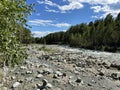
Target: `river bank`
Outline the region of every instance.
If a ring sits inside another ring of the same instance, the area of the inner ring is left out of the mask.
[[[27,51],[29,55],[28,59],[24,60],[22,65],[18,66],[14,68],[7,68],[9,69],[6,75],[4,82],[1,86],[3,90],[120,90],[120,54],[118,53],[112,53],[95,51],[82,49],[76,48],[71,48],[66,46],[52,45],[46,45],[43,49],[43,45],[30,45],[27,47]]]

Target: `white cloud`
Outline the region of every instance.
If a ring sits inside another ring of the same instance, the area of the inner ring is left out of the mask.
[[[57,7],[62,11],[67,11],[76,9],[80,9],[84,6],[80,3],[78,2],[71,2],[69,5],[65,5]]]
[[[45,4],[45,5],[57,7],[59,11],[57,11],[58,12],[65,13],[65,12],[70,10],[79,9],[83,7],[83,5],[81,3],[77,2],[72,2],[67,5],[62,5],[62,6],[58,4],[52,2],[52,1],[49,0],[39,1],[40,0],[36,1],[40,4]],[[63,2],[68,1],[66,0]],[[48,11],[47,9],[46,11]],[[54,10],[55,11],[57,10]],[[53,10],[52,10],[52,11],[53,11]],[[56,12],[55,12],[55,13],[56,13]]]
[[[97,13],[100,12],[102,7],[100,6],[92,6],[91,9],[95,10],[93,11]]]
[[[59,13],[59,11],[51,9],[46,6],[45,9],[47,10],[44,10],[48,12]]]
[[[56,13],[60,12],[55,10],[49,9],[48,9],[44,11]]]
[[[45,36],[50,33],[52,32],[49,31],[32,31],[32,32],[35,38],[36,37],[41,37]]]
[[[36,19],[34,20],[29,20],[30,24],[36,26],[42,26],[40,25],[44,26],[48,25],[54,21],[50,20],[46,20]]]
[[[94,18],[99,19],[101,17],[97,16],[91,16],[91,18]]]
[[[29,20],[29,23],[34,26],[49,26],[62,27],[68,27],[72,25],[68,23],[55,23],[51,20],[43,20],[39,19],[35,19],[33,20]]]
[[[48,0],[44,0],[42,1],[38,0],[36,1],[40,4],[45,4],[50,6],[54,6],[58,7],[59,5],[55,3],[51,2],[53,1]]]
[[[84,7],[84,3],[85,3],[89,4],[91,8],[95,13],[99,13],[102,12],[103,14],[102,13],[101,18],[104,17],[109,13],[110,13],[115,17],[120,11],[120,0],[61,0],[64,2],[68,2],[68,4],[64,5],[60,5],[51,1],[52,0],[41,0],[43,1],[38,0],[39,5],[40,4],[44,4],[47,5],[51,7],[56,7],[58,10],[58,12],[65,13],[70,10],[80,9]],[[54,12],[55,14],[55,10],[50,10],[52,11],[46,10],[49,12]]]
[[[70,24],[66,23],[59,23],[55,24],[51,24],[54,26],[59,27],[67,27],[72,26]]]
[[[43,30],[45,31],[32,31],[32,33],[34,36],[35,37],[42,37],[48,35],[48,34],[60,31],[67,31],[65,30],[57,30],[51,31],[47,31]]]

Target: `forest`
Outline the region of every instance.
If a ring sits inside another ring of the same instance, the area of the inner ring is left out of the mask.
[[[96,50],[106,51],[115,52],[120,50],[120,12],[115,19],[111,14],[109,14],[103,19],[95,20],[94,22],[84,23],[78,24],[74,26],[72,26],[65,32],[57,32],[49,34],[46,36],[41,38],[37,38],[35,39],[36,43],[40,43],[53,44],[64,44],[68,45],[72,47],[76,47],[89,49]]]

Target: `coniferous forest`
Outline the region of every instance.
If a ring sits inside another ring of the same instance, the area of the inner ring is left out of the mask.
[[[72,47],[75,47],[84,48],[96,50],[109,51],[113,52],[115,51],[119,51],[120,49],[120,12],[115,19],[111,14],[109,14],[103,19],[96,20],[93,22],[89,22],[88,24],[84,23],[78,24],[74,26],[72,26],[65,32],[58,32],[49,34],[46,36],[41,38],[37,38],[36,37],[35,42],[39,43],[54,44],[66,44]]]

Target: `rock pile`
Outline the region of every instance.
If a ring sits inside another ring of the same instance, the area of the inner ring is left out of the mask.
[[[28,49],[28,51],[30,55],[28,59],[24,61],[22,66],[15,67],[14,69],[10,69],[10,70],[6,76],[6,82],[4,82],[3,87],[6,90],[120,90],[120,63],[115,63],[108,61],[104,60],[106,59],[102,57],[97,57],[90,55],[86,55],[84,52],[86,51],[82,51],[80,50],[76,52],[76,51],[73,52],[69,50],[69,51],[65,49],[61,49],[59,46],[55,46],[54,47],[55,51],[51,53],[49,52],[40,51],[36,48],[40,47],[38,46],[34,47],[32,47]],[[52,46],[46,46],[50,48],[54,46]]]

